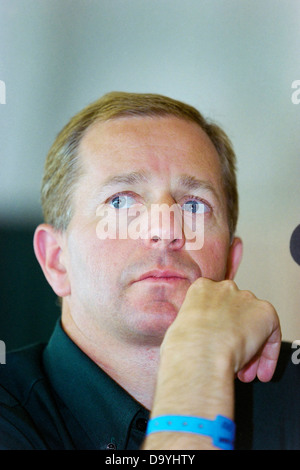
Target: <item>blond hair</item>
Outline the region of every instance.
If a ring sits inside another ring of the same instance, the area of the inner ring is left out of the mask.
[[[80,179],[81,169],[78,147],[84,134],[91,125],[98,121],[105,121],[122,117],[139,116],[173,116],[197,123],[209,137],[217,150],[221,163],[223,184],[227,200],[227,211],[229,231],[232,237],[236,229],[238,214],[238,197],[236,175],[236,157],[229,138],[219,126],[205,119],[194,107],[171,98],[155,94],[145,94],[118,92],[110,92],[86,107],[72,118],[59,134],[51,147],[46,159],[41,191],[42,208],[45,222],[51,224],[56,230],[65,231],[72,217],[72,195]]]

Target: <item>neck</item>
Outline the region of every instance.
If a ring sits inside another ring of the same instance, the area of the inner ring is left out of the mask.
[[[76,323],[70,313],[63,309],[62,318],[62,326],[64,330],[76,345],[94,362],[101,368],[136,400],[143,405],[146,409],[151,410],[153,401],[159,362],[159,353],[160,349],[159,345],[143,344],[127,341],[119,341],[112,337],[106,332],[101,332],[90,329],[83,329]]]

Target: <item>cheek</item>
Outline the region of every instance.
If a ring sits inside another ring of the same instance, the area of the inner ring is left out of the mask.
[[[225,279],[227,268],[227,261],[228,255],[229,245],[227,240],[217,239],[206,240],[201,250],[200,249],[194,257],[201,270],[202,276],[216,281],[220,281]]]
[[[102,291],[102,295],[107,289],[111,289],[118,285],[121,273],[128,258],[128,253],[131,253],[126,248],[126,243],[121,243],[117,240],[100,240],[96,238],[88,237],[73,243],[73,250],[71,246],[71,271],[74,282],[79,283],[82,289],[83,284],[87,288],[95,288],[98,292]]]

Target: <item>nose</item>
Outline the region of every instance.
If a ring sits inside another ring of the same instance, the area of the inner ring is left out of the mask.
[[[182,212],[180,206],[171,198],[165,198],[157,203],[151,205],[148,211],[148,233],[145,242],[149,247],[158,249],[165,248],[176,250],[180,249],[184,246],[185,242],[182,220]]]

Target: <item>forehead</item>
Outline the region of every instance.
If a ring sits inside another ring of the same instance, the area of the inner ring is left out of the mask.
[[[201,128],[195,123],[171,116],[169,117],[132,117],[120,118],[104,122],[97,122],[89,128],[80,143],[79,152],[84,173],[96,175],[101,179],[113,176],[117,173],[141,170],[162,176],[167,175],[171,177],[178,172],[182,172],[214,179],[220,182],[221,172],[219,157],[214,146],[209,138]]]

